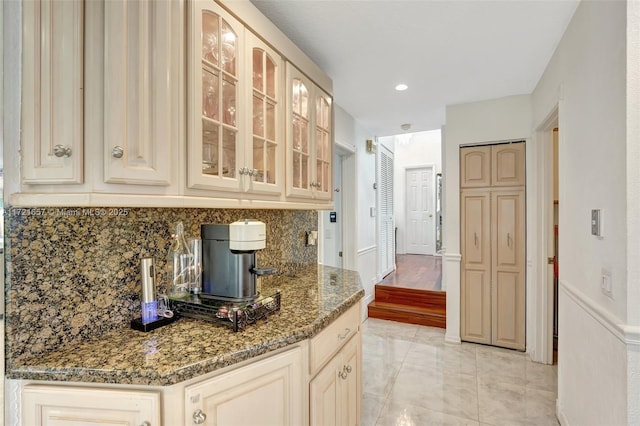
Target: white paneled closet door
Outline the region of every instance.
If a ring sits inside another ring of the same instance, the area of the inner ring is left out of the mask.
[[[377,165],[378,173],[378,246],[380,275],[383,277],[391,272],[395,269],[395,248],[393,190],[393,153],[386,147],[380,145]]]

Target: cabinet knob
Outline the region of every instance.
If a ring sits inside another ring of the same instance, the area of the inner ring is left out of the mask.
[[[120,146],[115,146],[112,150],[112,154],[111,152],[112,157],[117,158],[122,158],[124,153],[124,149]]]
[[[347,365],[346,367],[345,365],[345,369],[347,373],[351,373],[352,371],[352,367],[350,365]]]
[[[348,374],[344,369],[338,373],[340,378],[344,380],[346,380],[348,376]]]
[[[54,155],[59,158],[63,157],[67,158],[71,157],[72,151],[70,147],[68,146],[64,146],[59,144],[54,146],[53,151]]]
[[[251,174],[253,177],[257,177],[258,175],[258,171],[257,169],[253,169],[251,170]]]
[[[151,423],[149,421],[145,421],[141,423],[140,426],[151,426]]]
[[[207,416],[206,415],[201,409],[198,409],[194,411],[193,416],[193,420],[194,424],[201,424],[205,422]]]

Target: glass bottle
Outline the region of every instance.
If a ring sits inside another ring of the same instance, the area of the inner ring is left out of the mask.
[[[173,242],[168,252],[167,259],[167,263],[169,267],[169,278],[170,282],[169,291],[169,297],[176,299],[181,299],[189,296],[189,287],[192,280],[191,279],[193,256],[190,252],[184,236],[184,230],[183,223],[180,221],[174,225],[174,231],[172,235]]]

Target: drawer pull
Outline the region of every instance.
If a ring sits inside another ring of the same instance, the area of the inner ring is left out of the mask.
[[[349,365],[348,364],[345,368],[345,369],[347,373],[351,373],[352,371],[352,367]]]
[[[344,340],[351,331],[350,328],[345,328],[345,332],[343,334],[339,334],[338,337],[340,340]]]
[[[343,370],[338,373],[340,378],[344,380],[346,380],[348,376],[348,373]]]

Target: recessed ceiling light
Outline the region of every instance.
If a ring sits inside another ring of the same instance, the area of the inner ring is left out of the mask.
[[[395,86],[395,90],[400,91],[404,91],[408,89],[408,86],[405,84],[397,84],[399,85]]]

